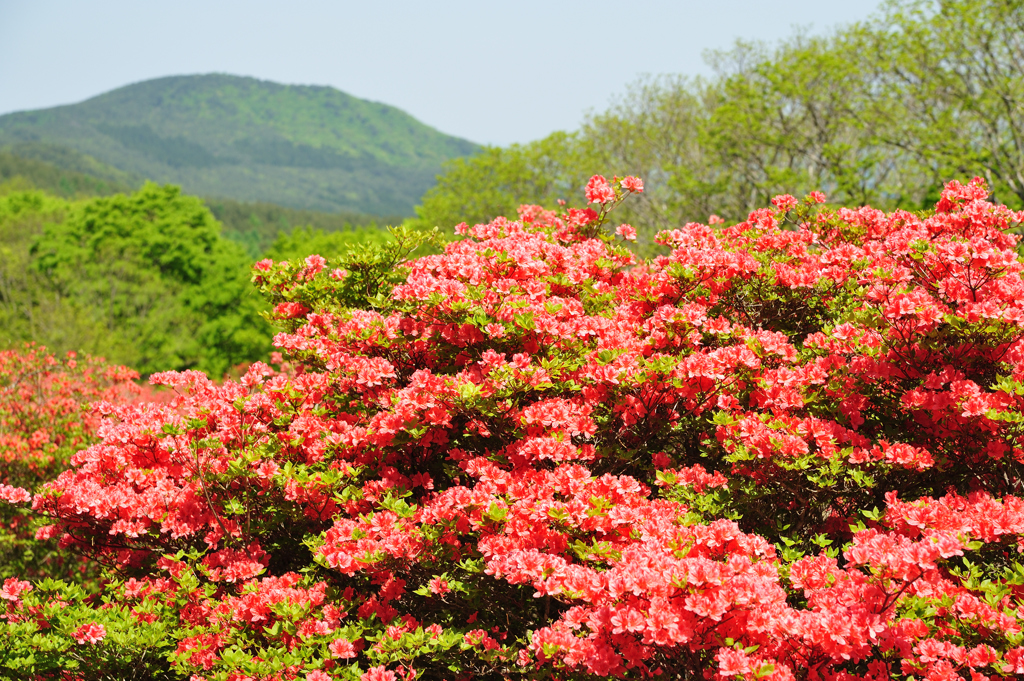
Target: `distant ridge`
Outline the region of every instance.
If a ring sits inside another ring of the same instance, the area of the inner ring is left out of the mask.
[[[129,178],[179,184],[189,193],[248,201],[272,202],[295,208],[328,211],[346,210],[381,215],[409,215],[446,160],[475,153],[480,148],[471,142],[440,133],[397,108],[356,98],[331,87],[288,85],[222,74],[165,77],[125,86],[77,104],[0,116],[0,149],[68,149],[67,158],[89,156]],[[51,153],[48,162],[59,156]]]

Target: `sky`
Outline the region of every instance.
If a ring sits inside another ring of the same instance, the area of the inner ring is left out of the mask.
[[[124,85],[163,76],[220,72],[291,84],[329,85],[358,97],[396,106],[443,132],[486,144],[503,145],[542,138],[555,130],[575,130],[588,112],[600,112],[641,76],[663,74],[708,75],[711,71],[701,57],[708,50],[729,49],[737,39],[776,42],[804,29],[819,34],[868,17],[880,6],[879,0],[648,0],[618,1],[532,0],[416,1],[379,0],[201,1],[148,2],[137,0],[0,0],[0,114],[78,102]]]

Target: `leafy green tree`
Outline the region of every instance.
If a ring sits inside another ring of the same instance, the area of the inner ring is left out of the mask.
[[[641,79],[605,112],[588,117],[576,133],[557,133],[537,142],[498,149],[452,163],[418,210],[421,220],[448,228],[462,218],[477,222],[512,211],[520,203],[552,204],[566,186],[581,186],[590,173],[643,176],[646,186],[642,199],[618,217],[645,226],[638,243],[641,251],[649,249],[651,233],[695,221],[706,221],[712,211],[737,222],[776,194],[824,190],[834,204],[920,209],[934,203],[945,180],[983,175],[999,199],[1014,208],[1024,204],[1024,4],[1017,0],[891,0],[873,19],[820,36],[800,34],[775,46],[742,43],[708,58],[716,74],[707,80],[669,76]]]
[[[445,173],[438,177],[437,184],[426,193],[417,209],[416,224],[428,228],[436,226],[446,230],[461,222],[469,224],[484,223],[499,215],[514,215],[519,205],[529,203],[549,206],[558,200],[577,195],[591,175],[585,168],[588,164],[578,157],[583,153],[579,135],[557,132],[541,140],[523,145],[515,144],[505,148],[489,147],[474,157],[456,159],[447,163]]]
[[[110,358],[138,369],[143,374],[174,368],[197,368],[217,376],[233,365],[262,357],[269,348],[271,329],[258,317],[261,306],[248,283],[248,259],[241,247],[220,237],[220,227],[200,199],[182,195],[177,187],[148,184],[134,194],[101,198],[76,205],[63,221],[48,223],[32,249],[36,270],[45,275],[54,293],[77,309],[88,311],[89,318],[115,339]]]
[[[986,178],[999,200],[1016,207],[1024,206],[1024,5],[1020,0],[891,0],[877,19],[856,32],[860,64],[872,76],[865,118],[873,123],[886,144],[908,157],[917,172],[930,178],[929,188],[934,199],[942,177],[980,175]]]
[[[85,348],[104,354],[113,349],[112,337],[81,308],[50,286],[48,280],[36,269],[31,253],[32,244],[42,234],[45,223],[62,221],[74,204],[38,191],[19,191],[0,197],[0,347],[10,347],[23,341],[34,340],[45,344],[58,353]]]
[[[719,74],[719,104],[711,111],[703,141],[720,174],[729,181],[722,183],[720,209],[737,219],[784,190],[799,194],[825,189],[836,201],[847,203],[877,201],[880,184],[875,170],[888,168],[867,131],[856,123],[857,101],[851,97],[850,82],[862,76],[842,34],[827,38],[798,36],[769,52],[752,45],[739,44],[729,52],[716,55],[712,60]]]
[[[658,231],[675,227],[687,221],[705,219],[710,213],[721,209],[718,200],[728,186],[728,178],[722,177],[706,151],[703,141],[709,116],[719,96],[708,81],[677,76],[644,77],[628,88],[626,94],[616,100],[606,112],[588,117],[582,126],[581,137],[595,168],[606,168],[618,176],[639,176],[645,179],[645,190],[624,206],[617,219],[646,226],[640,233],[641,241]]]

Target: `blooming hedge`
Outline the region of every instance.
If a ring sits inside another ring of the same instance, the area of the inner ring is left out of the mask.
[[[603,228],[612,206],[644,188],[636,177],[610,182],[597,175],[587,186],[588,208],[555,212],[524,205],[517,219],[457,228],[465,237],[394,271],[385,259],[257,263],[254,274],[284,331],[274,341],[292,364],[286,372],[257,363],[238,381],[216,385],[197,372],[155,374],[151,380],[177,391],[169,403],[105,403],[99,442],[73,455],[67,470],[32,496],[31,509],[48,522],[36,535],[106,567],[102,592],[66,582],[8,579],[2,591],[0,665],[34,676],[242,679],[571,679],[621,677],[784,679],[997,678],[1024,674],[1024,499],[1020,488],[1024,449],[1024,283],[1014,233],[1024,215],[990,203],[982,181],[948,184],[933,214],[823,208],[824,196],[782,197],[730,228],[691,224],[659,235],[667,254],[640,263],[625,246],[633,227]]]

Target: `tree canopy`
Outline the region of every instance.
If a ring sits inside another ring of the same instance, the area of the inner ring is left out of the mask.
[[[31,339],[61,349],[88,350],[132,366],[145,374],[170,368],[198,368],[218,376],[234,365],[266,356],[272,329],[259,315],[262,305],[249,284],[250,260],[240,246],[222,237],[220,226],[200,199],[182,195],[176,187],[147,184],[136,193],[68,202],[37,192],[16,192],[0,199],[0,227],[4,239],[3,302],[5,344]]]
[[[1024,205],[1024,7],[1013,0],[903,0],[885,3],[875,17],[824,36],[799,35],[774,47],[741,43],[731,50],[709,55],[715,74],[712,78],[652,77],[641,80],[606,111],[589,116],[578,131],[455,161],[424,198],[417,214],[423,223],[448,228],[460,221],[480,222],[514,211],[521,202],[550,206],[580,190],[591,173],[645,176],[648,192],[621,219],[647,226],[640,236],[641,248],[651,249],[651,237],[659,230],[708,219],[713,212],[737,221],[775,194],[824,190],[835,205],[873,204],[882,208],[924,209],[934,203],[946,178],[983,176],[998,198],[1014,208]]]

